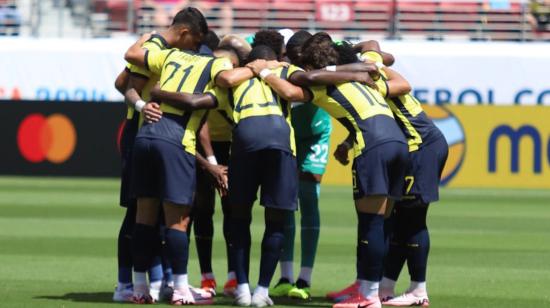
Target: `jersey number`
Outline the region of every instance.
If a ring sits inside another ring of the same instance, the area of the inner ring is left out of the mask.
[[[313,152],[310,156],[310,160],[313,162],[326,164],[327,163],[328,153],[328,145],[326,144],[316,144],[311,147],[311,150],[313,150]]]
[[[372,91],[369,87],[363,84],[356,82],[351,82],[351,83],[365,98],[368,101],[371,106],[375,106],[375,103],[385,108],[389,108],[389,107],[384,101],[380,101],[374,98],[371,91]]]
[[[166,64],[165,68],[166,68],[171,65],[172,66],[174,66],[174,69],[166,80],[162,83],[161,87],[163,86],[170,80],[174,77],[176,72],[181,68],[180,64],[173,61],[172,61],[167,64]],[[184,72],[177,89],[176,91],[179,92],[181,89],[184,83],[188,77],[193,67],[193,65],[191,65],[182,71]]]
[[[406,190],[405,195],[409,195],[411,191],[414,184],[414,176],[405,176]]]

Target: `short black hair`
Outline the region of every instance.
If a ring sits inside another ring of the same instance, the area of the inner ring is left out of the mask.
[[[275,51],[270,47],[265,45],[258,45],[253,48],[248,56],[247,61],[247,63],[251,62],[258,59],[269,60],[277,60],[277,55]]]
[[[210,48],[211,50],[215,50],[218,46],[220,42],[220,40],[216,33],[214,31],[210,30],[209,30],[203,39],[203,44],[204,44]]]
[[[302,48],[303,44],[310,38],[312,37],[312,34],[304,30],[300,30],[293,35],[288,41],[286,45],[286,50],[287,56],[293,64],[300,65],[299,61]]]
[[[197,8],[193,7],[187,7],[187,8],[180,10],[173,19],[172,26],[181,25],[185,25],[195,34],[200,34],[206,36],[208,33],[208,25],[206,20],[202,13]]]
[[[253,48],[260,45],[264,45],[270,47],[275,53],[278,59],[280,59],[282,55],[281,55],[284,44],[284,38],[278,31],[274,30],[261,30],[255,33],[255,34],[253,43],[251,45]]]
[[[245,59],[242,58],[239,53],[234,47],[228,45],[222,46],[221,46],[215,49],[221,51],[226,51],[234,54],[238,60],[239,64],[239,66],[244,63]]]
[[[344,64],[354,63],[359,61],[357,55],[357,54],[353,49],[352,45],[348,42],[344,41],[340,43],[333,43],[334,48],[335,48],[339,55],[339,63],[337,63],[341,65]]]

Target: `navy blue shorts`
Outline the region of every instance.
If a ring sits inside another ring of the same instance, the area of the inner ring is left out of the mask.
[[[373,147],[354,159],[352,168],[353,176],[354,199],[359,199],[363,197],[379,195],[380,196],[387,196],[393,199],[400,199],[403,193],[403,179],[408,168],[409,160],[408,145],[400,142],[388,142],[383,144]]]
[[[439,187],[441,175],[448,155],[448,145],[442,134],[441,137],[415,151],[410,153],[410,159],[411,163],[405,177],[405,188],[403,200],[395,205],[411,206],[428,204],[439,200]]]
[[[297,210],[298,182],[298,175],[296,159],[293,154],[285,151],[273,149],[267,149],[258,151],[241,153],[235,156],[231,156],[229,164],[229,201],[231,205],[247,206],[251,206],[257,198],[258,187],[261,187],[260,204],[266,207],[285,210]]]
[[[133,195],[138,198],[143,197],[155,198],[181,205],[192,205],[196,184],[196,178],[195,157],[186,151],[182,147],[163,140],[141,137],[136,139],[134,147],[133,156],[132,187]]]
[[[121,163],[121,175],[120,198],[120,205],[127,208],[129,204],[135,205],[136,201],[133,197],[131,193],[131,185],[132,159],[132,155],[135,138],[137,133],[137,129],[133,120],[126,120],[122,133],[120,141]]]

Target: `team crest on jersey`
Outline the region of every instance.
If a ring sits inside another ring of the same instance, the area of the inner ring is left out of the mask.
[[[462,125],[457,117],[445,107],[430,105],[424,105],[423,108],[426,113],[433,121],[436,126],[442,131],[449,146],[449,155],[442,174],[441,185],[446,185],[458,172],[464,160],[466,150],[465,135]]]

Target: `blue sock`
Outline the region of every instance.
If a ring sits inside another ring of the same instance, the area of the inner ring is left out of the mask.
[[[383,276],[392,280],[397,281],[406,260],[406,252],[404,244],[404,234],[403,236],[404,227],[408,218],[403,215],[399,207],[396,205],[390,218],[386,219],[384,227],[385,229],[385,239],[387,251],[384,266],[384,271]]]
[[[149,282],[153,282],[160,281],[163,279],[163,270],[161,258],[159,255],[153,257],[151,267],[150,267],[148,272],[149,276]]]
[[[173,277],[172,266],[171,266],[168,248],[166,242],[166,232],[167,228],[163,225],[160,226],[161,248],[161,252],[160,252],[163,271],[163,280],[166,282],[173,282]]]
[[[187,274],[187,268],[189,252],[189,242],[187,234],[188,233],[173,229],[168,228],[166,231],[166,244],[168,249],[170,264],[171,262],[173,273],[177,275]]]
[[[302,256],[301,261],[301,267],[313,268],[317,249],[320,231],[319,195],[320,191],[320,184],[312,181],[300,181],[299,194],[301,222],[301,252]]]
[[[231,218],[229,222],[230,252],[234,261],[235,271],[238,284],[249,283],[249,271],[250,255],[251,237],[250,228],[251,218]]]
[[[230,222],[230,212],[229,207],[227,203],[227,197],[223,197],[221,201],[222,205],[223,217],[223,233],[225,242],[227,259],[227,272],[234,272],[235,268],[233,255],[230,250],[230,239],[229,235],[230,233],[229,228]]]
[[[134,271],[139,272],[147,272],[151,265],[155,247],[155,241],[158,239],[156,227],[137,223],[135,226],[133,235],[132,246],[134,267]]]
[[[294,253],[295,234],[296,230],[295,219],[295,211],[290,211],[285,215],[284,230],[284,240],[281,257],[281,262],[286,262],[293,261]]]
[[[409,210],[409,219],[410,223],[408,224],[407,233],[406,249],[407,251],[407,263],[409,270],[411,281],[422,282],[426,281],[426,275],[428,258],[430,246],[430,238],[426,223],[427,212],[428,207],[416,207]]]
[[[128,204],[124,218],[119,232],[117,245],[118,265],[118,282],[123,283],[132,283],[132,270],[133,266],[132,255],[132,238],[135,224],[136,210],[135,204]]]
[[[384,219],[383,215],[363,213],[358,213],[359,219],[359,240],[358,244],[360,251],[360,269],[363,273],[363,277],[367,280],[372,281],[380,281],[382,276],[384,253],[385,249],[384,240]]]
[[[271,281],[281,254],[284,238],[284,223],[275,221],[265,220],[265,229],[261,247],[260,274],[258,285],[264,287],[269,287]]]
[[[201,273],[212,273],[212,245],[214,230],[213,220],[212,217],[213,213],[209,214],[207,213],[203,213],[199,210],[194,218],[194,223],[195,241],[199,260],[199,264]]]

